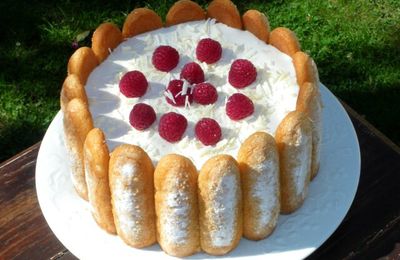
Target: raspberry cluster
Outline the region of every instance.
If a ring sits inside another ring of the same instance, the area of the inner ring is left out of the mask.
[[[210,105],[216,103],[218,99],[218,92],[214,85],[206,81],[206,77],[202,68],[197,62],[190,62],[184,65],[180,73],[180,79],[174,79],[170,81],[164,93],[166,102],[172,106],[177,107],[187,107],[194,102],[200,105]],[[182,139],[188,124],[187,120],[183,115],[173,112],[169,112],[162,115],[159,121],[158,128],[159,135],[167,141],[173,143]],[[243,59],[237,59],[231,65],[228,76],[228,81],[235,89],[242,89],[252,84],[256,79],[257,75],[257,71],[254,65],[249,60]],[[148,83],[144,74],[139,71],[135,70],[127,73],[122,77],[119,86],[121,93],[129,98],[139,98],[146,94]],[[226,114],[231,120],[236,121],[246,118],[254,113],[254,105],[250,98],[241,93],[235,93],[228,98],[225,108]],[[195,136],[201,143],[207,146],[216,144],[220,141],[222,134],[221,128],[218,122],[214,119],[205,117],[199,120],[195,125]],[[157,70],[164,72],[169,72],[176,68],[179,62],[180,58],[178,51],[171,46],[161,45],[154,50],[152,57],[152,63]],[[129,117],[130,124],[136,129],[142,131],[148,129],[156,120],[156,112],[149,104],[139,103],[133,107]],[[222,56],[222,48],[219,42],[209,38],[199,40],[196,49],[196,57],[198,61],[208,64],[213,64],[219,61]]]

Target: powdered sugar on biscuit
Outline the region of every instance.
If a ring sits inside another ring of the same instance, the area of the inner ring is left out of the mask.
[[[211,241],[212,245],[216,247],[221,247],[230,246],[235,236],[234,232],[236,229],[236,215],[238,205],[237,190],[240,184],[238,179],[236,175],[228,173],[221,178],[220,182],[213,193],[212,200],[208,206],[205,207],[209,210],[211,218],[213,219],[214,225],[214,229],[210,231]]]

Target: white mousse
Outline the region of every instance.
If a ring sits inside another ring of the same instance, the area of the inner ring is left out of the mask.
[[[251,134],[257,131],[266,131],[274,136],[276,127],[289,111],[294,111],[299,88],[296,82],[295,71],[290,57],[273,47],[259,40],[252,33],[231,28],[214,20],[207,20],[187,23],[160,29],[133,37],[123,42],[111,53],[107,59],[92,72],[87,82],[86,89],[95,126],[100,128],[104,131],[110,150],[122,143],[134,144],[143,148],[156,164],[162,156],[171,153],[177,153],[190,158],[199,170],[205,161],[216,154],[228,154],[235,157],[242,142]],[[171,79],[179,79],[180,72],[185,64],[193,61],[197,62],[202,68],[205,74],[205,80],[215,86],[218,92],[218,99],[215,104],[206,106],[193,103],[188,107],[174,107],[166,102],[164,94],[165,89]],[[175,143],[169,143],[158,135],[158,125],[160,117],[164,114],[172,111],[184,115],[188,121],[188,126],[182,140]],[[228,81],[228,73],[232,62],[237,59],[249,59],[257,69],[257,80],[246,88],[239,90],[231,86]],[[132,70],[139,70],[145,75],[149,83],[149,87],[145,95],[139,98],[126,98],[119,90],[119,81],[124,74]],[[240,121],[233,121],[225,114],[225,104],[229,96],[238,92],[245,94],[253,101],[255,108],[254,114]],[[205,146],[195,138],[194,126],[202,117],[209,117],[215,119],[220,125],[222,129],[222,138],[215,146]],[[153,52],[159,45],[169,45],[177,49],[180,55],[180,60],[178,66],[170,72],[161,72],[154,68],[151,61]],[[137,103],[145,103],[151,105],[157,113],[157,120],[151,127],[144,131],[138,131],[129,125],[129,115],[132,108]],[[211,38],[218,41],[222,47],[222,57],[217,63],[210,65],[198,61],[195,54],[197,43],[204,38]]]

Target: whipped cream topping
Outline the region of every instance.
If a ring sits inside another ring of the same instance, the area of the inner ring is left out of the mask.
[[[211,157],[218,154],[228,154],[235,157],[242,142],[251,134],[257,131],[265,131],[274,136],[275,129],[288,112],[295,110],[295,106],[299,88],[296,82],[295,71],[290,57],[273,47],[262,42],[249,32],[235,29],[211,19],[204,21],[190,22],[156,30],[133,37],[123,42],[110,54],[108,58],[93,71],[87,81],[86,90],[95,127],[100,128],[104,131],[110,151],[122,143],[134,144],[143,148],[148,154],[155,165],[163,155],[171,153],[181,154],[191,159],[196,167],[200,169],[204,162]],[[218,101],[214,104],[206,106],[194,103],[186,107],[173,107],[165,101],[165,89],[171,79],[179,79],[180,72],[184,65],[193,61],[197,62],[203,69],[206,81],[214,85],[218,92]],[[185,116],[188,121],[188,126],[182,140],[175,143],[169,143],[158,135],[158,125],[160,117],[166,112],[176,112]],[[247,87],[239,90],[231,86],[228,81],[228,72],[233,61],[240,58],[250,60],[257,69],[257,80]],[[126,98],[119,90],[119,81],[124,74],[132,70],[139,70],[145,75],[149,83],[148,89],[145,95],[139,98]],[[233,121],[225,114],[225,105],[229,96],[238,92],[245,94],[253,101],[255,108],[254,114],[240,121]],[[205,146],[195,138],[194,126],[203,117],[213,118],[219,123],[222,129],[222,138],[215,146]],[[153,67],[151,60],[153,51],[160,45],[169,45],[177,49],[180,55],[180,61],[176,68],[167,73],[159,71]],[[129,125],[129,115],[132,108],[136,103],[145,103],[150,105],[156,110],[157,120],[151,127],[144,131],[138,131]],[[209,65],[198,61],[195,54],[197,43],[204,38],[211,38],[218,41],[223,49],[221,58],[217,63]]]

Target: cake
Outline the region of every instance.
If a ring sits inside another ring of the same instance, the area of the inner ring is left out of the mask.
[[[90,203],[93,216],[99,227],[112,234],[116,234],[128,245],[139,248],[158,243],[167,254],[180,257],[193,254],[201,250],[213,255],[223,255],[234,249],[242,237],[253,240],[266,239],[276,227],[279,214],[289,214],[301,207],[307,195],[308,185],[318,172],[321,134],[321,104],[317,69],[312,59],[300,49],[300,45],[294,33],[287,28],[279,27],[271,31],[266,16],[256,10],[249,10],[241,16],[233,3],[228,0],[213,0],[205,11],[197,4],[188,0],[180,0],[169,9],[164,27],[160,17],[153,11],[146,8],[135,9],[127,16],[122,31],[112,23],[101,24],[93,34],[92,47],[80,47],[71,57],[68,63],[68,74],[61,91],[60,101],[64,119],[65,142],[71,165],[71,175],[76,192]]]

